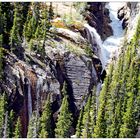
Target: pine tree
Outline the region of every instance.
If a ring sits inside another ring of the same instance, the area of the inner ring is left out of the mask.
[[[9,133],[8,131],[9,136],[8,137],[12,138],[13,137],[14,129],[14,116],[15,118],[13,110],[11,110],[8,116],[8,129]]]
[[[83,120],[82,124],[83,122],[82,136],[84,138],[90,138],[91,137],[90,128],[89,123],[90,125],[90,113],[91,101],[92,103],[91,98],[92,100],[91,94],[88,99],[87,103],[84,110]]]
[[[81,137],[82,129],[83,124],[82,126],[83,116],[83,107],[80,112],[80,113],[77,125],[76,130],[76,137],[79,138]]]
[[[49,21],[53,19],[54,15],[53,9],[52,2],[50,2],[49,11],[49,19],[48,17]]]
[[[39,7],[37,2],[34,3],[34,1],[31,5],[32,9],[32,11],[28,10],[27,19],[24,26],[23,33],[24,37],[28,40],[26,41],[30,41],[31,38],[32,40],[35,36],[35,33],[39,23]]]
[[[28,10],[27,19],[24,25],[23,30],[23,34],[24,38],[26,38],[28,42],[31,36],[31,32],[32,33],[30,28],[31,24],[30,21],[31,23],[31,17],[30,10]]]
[[[70,137],[70,133],[69,130],[71,126],[72,122],[72,115],[69,110],[68,97],[67,93],[66,90],[67,92],[67,87],[66,82],[64,82],[63,89],[62,88],[63,96],[64,96],[60,110],[60,113],[57,120],[55,132],[55,137],[58,138],[66,138]]]
[[[47,98],[47,101],[46,101],[42,115],[40,119],[40,132],[39,137],[42,138],[51,138],[52,136],[52,130],[53,132],[52,128],[52,124],[51,126],[52,122],[51,123],[52,119],[51,121],[52,117],[51,105],[50,100],[50,93]]]
[[[62,90],[62,95],[65,96],[67,95],[67,84],[64,80],[64,82]]]
[[[21,124],[20,117],[18,117],[15,127],[14,136],[14,138],[21,138],[22,137],[21,134]]]
[[[70,132],[69,132],[72,122],[72,115],[69,111],[68,106],[68,99],[67,94],[63,99],[61,107],[60,113],[58,117],[57,124],[56,122],[55,137],[58,138],[66,138],[70,137]]]
[[[98,111],[97,104],[97,98],[99,97],[95,97],[98,95],[96,95],[97,91],[96,92],[96,88],[94,85],[92,92],[92,98],[90,110],[90,120],[89,124],[91,137],[93,137],[94,133],[94,129],[96,125],[97,109]]]
[[[137,122],[132,120],[136,120],[135,115],[134,117],[135,106],[135,97],[136,99],[135,95],[137,95],[138,89],[137,82],[138,84],[137,78],[138,80],[138,69],[135,62],[136,62],[135,58],[133,58],[131,62],[130,69],[130,71],[128,81],[126,86],[127,94],[126,111],[124,112],[122,124],[120,130],[120,132],[119,137],[123,137],[121,138],[128,137],[133,137],[131,138],[135,137],[135,133],[136,127],[135,129],[136,123]]]
[[[2,135],[3,131],[4,118],[5,110],[5,97],[3,93],[1,96],[0,94],[0,138],[4,137],[3,136],[3,133]]]
[[[100,103],[99,105],[98,114],[96,122],[96,127],[95,125],[93,137],[102,138],[106,137],[106,127],[107,123],[106,125],[105,113],[105,109],[107,101],[107,99],[109,88],[109,83],[111,82],[112,78],[113,69],[113,65],[110,65],[110,68],[109,73],[106,78],[104,82],[104,85],[101,91],[99,99],[99,103]]]
[[[29,121],[28,129],[27,138],[37,138],[38,137],[38,133],[39,121],[36,111],[35,113],[35,110],[32,114],[32,116],[30,120]]]
[[[19,48],[21,43],[20,32],[19,34],[20,28],[20,21],[19,23],[20,19],[20,15],[18,15],[18,10],[15,6],[14,13],[14,17],[13,26],[10,33],[10,43],[9,43],[11,47],[11,49],[14,53],[18,48],[18,46]]]

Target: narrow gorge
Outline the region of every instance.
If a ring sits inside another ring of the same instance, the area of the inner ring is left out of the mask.
[[[140,138],[140,45],[140,2],[0,2],[0,138],[136,138]]]

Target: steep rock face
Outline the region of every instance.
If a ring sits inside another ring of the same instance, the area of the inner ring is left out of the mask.
[[[24,137],[26,137],[27,130],[28,124],[28,120],[30,119],[33,110],[41,111],[44,99],[46,99],[48,93],[51,93],[52,101],[52,103],[56,103],[60,105],[60,85],[57,79],[53,77],[53,74],[48,69],[44,70],[38,65],[40,64],[34,65],[32,65],[32,67],[27,63],[23,61],[18,60],[15,55],[11,54],[8,54],[6,58],[6,63],[4,73],[5,71],[4,76],[7,78],[3,80],[3,82],[1,86],[1,90],[5,91],[9,96],[9,108],[13,109],[17,114],[21,116],[22,126],[23,132],[22,130],[23,136]]]
[[[39,54],[34,53],[36,52],[30,52],[27,47],[28,45],[25,43],[23,43],[23,47],[25,51],[24,54],[24,60],[20,60],[12,53],[8,52],[5,57],[4,78],[0,87],[0,92],[4,92],[4,91],[8,94],[9,100],[8,102],[9,108],[14,110],[18,117],[20,114],[22,125],[22,133],[23,137],[26,137],[27,133],[29,119],[30,119],[33,111],[36,110],[38,114],[41,114],[43,105],[46,98],[49,93],[51,94],[51,98],[54,121],[56,121],[60,106],[61,106],[62,98],[61,90],[63,85],[63,82],[66,81],[68,85],[68,93],[70,98],[69,102],[71,111],[76,118],[80,109],[84,105],[87,100],[88,95],[91,91],[92,87],[97,84],[99,80],[100,70],[95,66],[100,65],[100,60],[96,57],[90,57],[85,54],[84,50],[87,44],[86,40],[84,40],[81,36],[80,39],[78,34],[74,39],[70,36],[71,32],[65,32],[65,37],[60,36],[56,40],[52,38],[46,41],[45,46],[45,54],[44,58]],[[34,45],[36,45],[36,41],[34,41]],[[77,44],[82,47],[76,46]]]
[[[129,22],[130,14],[130,3],[126,3],[123,7],[118,10],[118,17],[121,21],[122,19],[122,26],[124,30],[127,26]]]
[[[65,58],[65,64],[66,72],[66,76],[71,87],[72,91],[69,91],[73,93],[73,96],[76,107],[79,108],[84,105],[85,99],[89,96],[87,96],[89,92],[90,92],[93,85],[93,84],[97,83],[97,74],[95,69],[92,63],[92,59],[88,58],[85,56],[84,55],[80,57],[76,56],[72,54],[70,54],[66,57]]]
[[[108,37],[112,35],[113,35],[113,31],[110,25],[109,26],[110,21],[109,14],[109,10],[105,8],[105,4],[107,3],[101,2],[103,3],[99,2],[88,2],[88,6],[86,10],[89,12],[86,13],[86,17],[85,15],[87,22],[88,20],[89,25],[95,28],[96,28],[97,32],[101,35],[102,40],[104,40]]]
[[[128,28],[129,28],[131,31],[134,26],[133,25],[135,24],[136,20],[135,21],[137,14],[138,16],[139,11],[140,3],[136,2],[127,2],[123,7],[118,10],[118,17],[121,21],[122,19],[122,25],[123,29]]]

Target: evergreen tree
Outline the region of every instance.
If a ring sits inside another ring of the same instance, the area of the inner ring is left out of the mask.
[[[32,114],[32,116],[30,120],[29,121],[28,129],[27,138],[37,138],[38,137],[38,133],[39,121],[36,111],[35,113],[35,110]]]
[[[29,43],[29,49],[30,51],[34,50],[34,48],[33,39],[31,39]]]
[[[82,136],[84,138],[90,138],[91,136],[90,129],[89,125],[91,120],[90,119],[91,115],[90,117],[90,113],[91,101],[92,103],[91,98],[92,100],[91,94],[88,99],[87,103],[84,110],[83,123]]]
[[[83,107],[80,112],[80,113],[77,125],[76,130],[76,137],[79,138],[81,137],[82,130],[82,126],[83,114]]]
[[[18,48],[19,46],[20,48],[21,43],[20,32],[19,34],[20,28],[20,16],[22,16],[18,14],[18,10],[15,6],[14,13],[14,17],[13,26],[10,33],[10,43],[11,49],[14,53]]]
[[[15,118],[13,110],[11,110],[8,116],[8,129],[9,133],[8,131],[9,135],[8,137],[12,138],[13,137],[14,129],[14,116]]]
[[[30,37],[31,37],[31,33],[32,33],[30,28],[31,26],[31,14],[30,10],[28,10],[27,19],[24,25],[23,30],[23,34],[24,38],[26,38],[28,42]]]
[[[46,101],[42,115],[40,119],[40,132],[39,137],[42,138],[51,138],[52,136],[52,130],[53,132],[52,127],[52,121],[51,123],[52,115],[51,107],[50,98],[50,93],[47,98],[47,101]]]
[[[69,110],[68,97],[66,90],[67,92],[67,86],[65,81],[63,87],[62,91],[64,96],[60,110],[60,113],[57,120],[55,132],[55,137],[58,138],[66,138],[70,137],[70,132],[69,132],[72,122],[72,115]]]
[[[29,40],[35,37],[35,33],[39,23],[39,7],[38,3],[34,2],[36,3],[33,2],[31,6],[32,7],[32,11],[28,10],[27,19],[24,26],[23,33],[24,37],[28,40],[26,41],[31,41]]]
[[[69,111],[68,106],[68,99],[67,94],[63,99],[63,101],[61,107],[60,113],[58,117],[57,124],[56,122],[55,137],[58,138],[66,138],[70,137],[70,130],[69,132],[72,122],[72,115]]]
[[[22,137],[21,134],[21,124],[20,117],[18,117],[15,127],[14,136],[14,138],[21,138]]]
[[[1,96],[0,94],[0,138],[4,137],[3,136],[3,126],[4,122],[5,108],[5,97],[3,93]]]
[[[67,84],[64,80],[62,91],[62,95],[65,96],[67,95]]]
[[[49,19],[48,17],[49,21],[53,19],[54,18],[54,14],[53,9],[52,2],[50,2],[49,11]]]
[[[107,100],[107,97],[109,89],[109,83],[110,83],[112,79],[113,65],[114,64],[110,65],[109,75],[107,75],[106,79],[105,79],[103,87],[100,94],[99,101],[100,104],[99,105],[98,113],[96,123],[96,127],[95,125],[93,137],[102,138],[106,137],[106,125],[105,112]]]

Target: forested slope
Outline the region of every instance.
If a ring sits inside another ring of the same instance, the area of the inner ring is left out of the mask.
[[[100,2],[77,2],[73,3],[41,2],[1,2],[0,5],[0,138],[68,138],[72,137],[83,138],[118,138],[139,137],[140,117],[140,23],[139,14],[140,8],[138,3],[128,3],[118,10],[118,20],[117,15],[117,11],[114,12],[115,17],[110,17],[112,10],[108,3]],[[107,49],[108,45],[112,49],[114,42],[117,56],[110,57],[111,50]],[[119,25],[116,28],[123,33],[115,35],[112,23]],[[123,40],[120,45],[116,40],[123,35]],[[104,56],[106,56],[107,63],[104,63]],[[133,29],[134,25],[136,25],[136,29]],[[117,39],[112,43],[113,39]],[[132,19],[138,19],[137,21]]]

